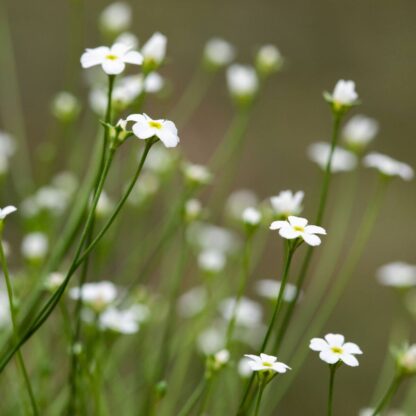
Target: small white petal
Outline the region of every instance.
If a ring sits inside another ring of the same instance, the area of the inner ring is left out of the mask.
[[[262,353],[260,354],[260,358],[264,361],[271,363],[272,363],[276,362],[277,358],[274,356],[272,356]]]
[[[343,345],[342,347],[345,352],[349,354],[363,354],[362,350],[361,350],[357,344],[349,342],[348,342],[344,344]]]
[[[149,126],[147,122],[139,122],[135,124],[134,124],[132,128],[134,134],[140,139],[147,139],[155,135],[155,129]]]
[[[334,364],[339,361],[340,357],[336,354],[332,352],[333,351],[327,349],[320,352],[319,356],[321,360],[329,364]]]
[[[107,59],[102,63],[102,67],[104,71],[105,72],[109,75],[116,75],[122,73],[125,68],[125,64],[120,59],[114,60]]]
[[[308,245],[313,246],[319,246],[321,243],[321,239],[317,236],[313,234],[302,233],[302,235],[301,235],[303,239]]]
[[[308,221],[307,219],[295,216],[289,216],[288,219],[290,225],[298,227],[306,227],[308,223]]]
[[[341,360],[346,364],[350,366],[355,367],[359,365],[359,363],[355,356],[351,354],[342,354],[340,357]]]
[[[277,230],[285,226],[287,226],[290,224],[286,221],[273,221],[270,226],[269,228],[272,230]]]
[[[314,351],[322,351],[328,348],[328,344],[324,339],[320,338],[313,338],[310,342],[309,348]]]
[[[139,52],[135,51],[129,51],[122,58],[125,63],[133,64],[137,65],[141,65],[143,61],[143,57],[142,56]]]
[[[326,235],[326,230],[322,227],[314,225],[309,225],[305,227],[305,232],[309,234],[319,234]]]
[[[339,334],[334,334],[330,333],[330,334],[325,335],[325,338],[328,343],[331,347],[333,346],[342,347],[344,343],[345,339],[343,335]]]
[[[284,226],[286,227],[282,227],[279,231],[279,233],[283,238],[290,239],[294,239],[300,237],[302,233],[293,229],[291,226]]]

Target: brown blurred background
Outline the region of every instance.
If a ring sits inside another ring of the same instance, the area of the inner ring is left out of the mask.
[[[306,158],[306,146],[313,141],[327,140],[330,133],[330,114],[322,96],[322,90],[332,89],[338,78],[353,79],[363,103],[359,111],[378,120],[382,128],[373,148],[416,166],[415,122],[416,72],[416,2],[411,0],[365,0],[344,2],[333,0],[213,0],[207,1],[185,0],[129,1],[134,9],[134,31],[142,42],[157,30],[167,35],[169,63],[162,72],[175,86],[169,102],[153,105],[153,114],[162,114],[172,108],[196,68],[205,41],[215,35],[223,36],[238,48],[238,62],[251,62],[256,47],[264,43],[275,43],[287,60],[285,70],[270,81],[255,110],[247,136],[245,152],[234,187],[252,188],[263,198],[285,189],[306,190],[306,213],[315,212],[318,171]],[[378,375],[394,313],[395,299],[389,290],[378,285],[374,278],[376,267],[396,259],[416,263],[416,201],[415,182],[404,183],[398,179],[392,183],[376,229],[352,283],[324,330],[341,332],[361,346],[365,354],[358,369],[346,369],[339,373],[336,403],[338,415],[354,415],[357,409],[366,405]],[[3,0],[6,6],[14,44],[23,106],[29,139],[33,147],[43,138],[49,113],[49,103],[54,94],[65,87],[65,64],[69,57],[70,15],[69,0]],[[184,151],[194,162],[203,162],[222,136],[233,113],[225,88],[224,76],[219,76],[213,88],[181,135]],[[326,369],[313,354],[283,403],[281,415],[320,415],[326,399]],[[109,1],[88,0],[84,2],[79,29],[71,38],[82,37],[81,47],[98,47],[97,15]],[[357,219],[361,215],[375,182],[375,173],[364,171],[356,204]],[[275,267],[273,245],[268,251],[258,271],[260,276],[271,276]],[[342,177],[335,179],[332,197],[342,190]],[[78,86],[82,85],[80,71],[75,73]],[[358,220],[351,223],[351,230],[358,226]]]

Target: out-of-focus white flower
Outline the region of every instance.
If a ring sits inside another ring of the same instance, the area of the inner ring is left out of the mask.
[[[9,327],[11,323],[9,298],[6,291],[2,288],[0,288],[0,329],[3,329]]]
[[[379,125],[377,121],[371,118],[367,117],[363,115],[354,115],[345,125],[342,131],[343,140],[351,149],[356,150],[356,149],[360,150],[364,148],[374,139],[377,134],[379,129]]]
[[[100,315],[99,320],[99,325],[102,330],[108,330],[124,334],[132,334],[138,332],[140,327],[136,314],[130,309],[121,310],[114,307],[110,306]]]
[[[16,150],[16,144],[12,136],[5,132],[1,131],[0,132],[0,155],[6,159],[14,155],[14,154]]]
[[[285,364],[277,361],[277,357],[268,355],[261,352],[260,356],[255,355],[251,354],[245,354],[244,356],[251,360],[249,363],[252,371],[257,372],[265,372],[285,373],[292,368]]]
[[[416,375],[416,344],[411,345],[404,345],[396,354],[396,362],[399,369],[404,375]]]
[[[308,220],[304,218],[293,216],[289,216],[287,221],[274,221],[270,226],[270,230],[279,230],[280,236],[286,239],[295,239],[300,238],[304,240],[307,244],[313,246],[317,246],[321,244],[321,240],[316,234],[326,235],[326,230],[319,226],[312,225],[308,225]]]
[[[3,175],[7,173],[9,169],[9,163],[8,158],[3,155],[0,154],[0,175]]]
[[[128,29],[131,23],[132,14],[130,6],[124,2],[115,2],[106,7],[101,13],[99,20],[100,26],[104,32],[114,36]]]
[[[255,288],[257,293],[261,296],[276,302],[281,286],[281,282],[276,280],[268,279],[263,279],[256,282]],[[296,296],[297,290],[296,286],[287,282],[283,295],[283,301],[290,302],[294,300]]]
[[[326,98],[333,103],[334,109],[338,110],[342,108],[349,107],[357,103],[358,99],[358,95],[355,89],[355,82],[350,80],[346,81],[341,79],[336,84],[332,94],[326,94]]]
[[[227,349],[223,349],[213,354],[214,364],[216,367],[218,369],[225,366],[229,361],[230,359],[230,353]]]
[[[55,292],[61,285],[64,282],[65,276],[63,273],[57,272],[51,272],[46,278],[44,284],[45,289],[51,292]]]
[[[234,233],[229,230],[212,224],[199,222],[192,225],[189,230],[189,241],[197,246],[201,251],[208,250],[216,250],[225,254],[228,254],[235,251],[239,246],[239,241]]]
[[[137,138],[144,140],[154,137],[158,137],[166,147],[170,148],[177,146],[180,140],[179,138],[177,129],[175,125],[172,121],[161,119],[155,120],[144,114],[133,114],[128,116],[126,120],[122,120],[118,123],[125,126],[129,121],[133,121],[132,131]]]
[[[225,209],[228,215],[233,219],[239,221],[242,217],[243,213],[245,209],[250,207],[254,207],[258,205],[258,199],[256,195],[253,191],[242,189],[234,192],[229,196],[227,200]]]
[[[390,177],[398,176],[407,181],[411,180],[414,176],[414,172],[411,166],[405,163],[396,160],[386,155],[375,152],[373,152],[364,157],[363,163],[367,167],[371,167],[377,169],[381,174],[385,176]]]
[[[212,178],[212,174],[206,166],[198,164],[188,163],[183,164],[183,172],[186,179],[190,184],[195,185],[205,185],[211,182]]]
[[[168,151],[165,147],[161,146],[157,146],[149,153],[144,166],[145,169],[157,175],[163,175],[172,170],[175,165],[176,158],[173,151]],[[141,151],[138,158],[141,158]]]
[[[279,193],[279,195],[271,197],[270,200],[274,213],[280,217],[286,218],[292,215],[298,216],[303,210],[302,204],[304,196],[304,191],[298,191],[295,193],[289,190],[284,190]]]
[[[97,65],[101,65],[104,72],[109,75],[116,75],[123,72],[126,64],[142,65],[143,59],[142,55],[136,51],[132,51],[129,47],[122,43],[115,43],[111,48],[103,46],[92,49],[86,49],[86,50],[81,57],[81,64],[83,68],[89,68]]]
[[[21,250],[22,254],[26,259],[31,260],[40,260],[44,258],[48,250],[49,246],[48,239],[46,235],[40,232],[34,232],[26,235],[23,239],[21,246]]]
[[[251,66],[236,64],[232,64],[227,70],[227,82],[230,93],[238,102],[243,103],[251,100],[258,90],[259,84],[258,78],[255,70]]]
[[[357,163],[357,158],[353,153],[339,147],[335,147],[331,163],[331,172],[335,173],[337,172],[348,171],[352,170],[356,167]],[[308,155],[311,160],[319,165],[321,169],[325,170],[330,156],[330,152],[331,146],[327,143],[323,142],[319,142],[313,144],[308,147]]]
[[[95,211],[96,216],[100,218],[102,218],[108,216],[111,212],[114,206],[114,203],[105,191],[102,191],[99,198]]]
[[[80,288],[79,287],[71,288],[69,291],[69,297],[74,300],[78,300],[81,296],[83,302],[94,310],[95,312],[100,313],[110,306],[110,304],[114,302],[117,296],[118,291],[116,286],[112,282],[106,281],[100,281],[102,282],[86,283]]]
[[[395,287],[402,288],[406,288],[416,286],[416,265],[412,265],[404,262],[394,262],[385,265],[379,268],[377,272],[377,279],[382,285]]]
[[[261,222],[262,216],[259,210],[253,207],[248,207],[243,211],[242,215],[242,219],[243,223],[249,226],[254,227],[258,226]]]
[[[132,191],[128,199],[128,202],[133,205],[140,205],[147,202],[151,198],[157,193],[160,187],[160,182],[157,176],[153,173],[149,171],[144,171],[141,175],[140,181],[137,182]]]
[[[76,118],[80,110],[80,104],[78,99],[72,94],[66,91],[62,91],[57,94],[54,98],[52,102],[51,109],[53,115],[60,121],[64,123],[70,122]]]
[[[166,52],[167,40],[166,36],[158,32],[155,32],[144,45],[141,50],[144,60],[143,64],[145,72],[150,72],[155,70],[161,65],[165,58]]]
[[[407,415],[403,412],[399,410],[395,409],[391,409],[384,412],[383,411],[383,415],[388,416],[409,416],[411,415]],[[371,408],[365,408],[360,410],[358,416],[373,416],[375,409]]]
[[[139,41],[138,37],[134,34],[130,32],[123,32],[116,38],[115,43],[121,43],[133,49],[137,49],[139,46]]]
[[[5,208],[0,208],[0,222],[4,220],[8,215],[17,211],[17,208],[14,206],[8,205],[10,206],[3,207]]]
[[[35,203],[39,209],[43,209],[51,211],[51,213],[55,214],[59,214],[63,212],[67,206],[69,199],[69,195],[65,190],[59,189],[53,186],[46,186],[39,188],[34,197],[35,199]]]
[[[72,195],[78,188],[78,181],[75,175],[71,172],[67,171],[65,171],[58,173],[52,180],[52,185],[57,188],[62,190],[68,195]]]
[[[187,200],[185,204],[185,218],[189,221],[194,221],[200,218],[201,215],[203,210],[201,201],[195,198],[194,198]]]
[[[197,345],[200,351],[204,353],[205,355],[209,355],[214,354],[222,348],[223,348],[225,340],[225,335],[224,330],[216,325],[217,326],[210,327],[201,332],[197,339]]]
[[[236,324],[246,327],[256,327],[261,323],[263,314],[261,306],[256,302],[244,297],[242,297],[238,303],[236,308],[236,299],[230,298],[223,300],[220,304],[220,310],[224,319],[228,321],[232,319],[234,315]]]
[[[204,287],[198,286],[200,287],[195,287],[182,294],[178,300],[177,308],[179,313],[182,317],[189,318],[194,316],[201,312],[204,308],[206,304],[207,300],[207,293]]]
[[[252,375],[253,371],[250,364],[251,360],[247,358],[243,357],[238,363],[237,369],[240,376],[241,377],[245,379],[250,377]]]
[[[266,44],[261,47],[258,51],[256,57],[256,66],[260,74],[267,76],[274,72],[278,71],[281,67],[283,62],[283,58],[279,50],[275,45],[271,44]]]
[[[313,338],[310,342],[309,346],[311,350],[319,352],[319,356],[321,360],[329,364],[335,364],[340,361],[341,361],[347,365],[354,367],[360,365],[355,355],[362,354],[361,350],[356,344],[349,342],[345,342],[344,336],[339,334],[328,334],[323,338]]]
[[[206,272],[211,273],[218,273],[222,271],[225,267],[226,263],[226,256],[223,251],[214,248],[212,249],[206,249],[199,253],[198,258],[198,265],[200,269]]]
[[[219,68],[228,65],[234,59],[235,55],[235,48],[228,42],[220,38],[212,38],[206,43],[204,51],[204,58],[209,66],[215,68]]]

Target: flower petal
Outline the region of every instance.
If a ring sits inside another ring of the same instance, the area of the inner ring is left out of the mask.
[[[344,346],[342,347],[345,352],[349,354],[363,354],[362,350],[361,350],[357,344],[349,342],[346,343],[342,345]]]
[[[272,369],[277,372],[280,373],[286,373],[289,368],[290,370],[290,367],[285,364],[280,362],[277,362],[273,364]]]
[[[272,230],[277,230],[283,227],[284,226],[289,226],[289,223],[286,221],[273,221],[270,226],[269,228]]]
[[[325,229],[322,227],[314,225],[309,225],[305,227],[305,232],[309,234],[320,234],[325,235],[327,234]]]
[[[288,219],[289,223],[293,226],[304,227],[308,224],[308,220],[304,218],[295,216],[289,216]]]
[[[302,233],[293,229],[290,225],[288,225],[281,228],[280,227],[279,233],[283,238],[290,239],[294,239],[300,237]]]
[[[103,61],[102,65],[103,71],[109,75],[116,75],[122,73],[125,67],[125,65],[123,61],[119,59],[113,60],[107,59]]]
[[[104,61],[106,54],[110,53],[109,52],[109,48],[104,46],[92,49],[87,49],[82,55],[80,60],[83,68],[89,68],[93,66],[101,64]]]
[[[264,361],[271,363],[272,363],[276,362],[277,358],[278,357],[268,355],[263,353],[261,353],[260,356],[261,360]]]
[[[122,58],[122,60],[126,63],[138,65],[141,65],[143,61],[143,57],[142,56],[139,52],[135,51],[128,51]]]
[[[168,129],[164,126],[163,128],[157,131],[157,135],[166,147],[170,148],[171,147],[176,147],[179,142],[179,137],[172,131],[173,130],[168,128]]]
[[[322,351],[328,348],[328,344],[324,339],[320,338],[312,338],[310,342],[309,348],[314,351]]]
[[[319,356],[321,360],[329,364],[334,364],[339,361],[340,357],[340,356],[332,352],[331,350],[327,349],[320,352]]]
[[[321,243],[321,239],[317,236],[313,234],[303,233],[301,233],[301,235],[303,239],[308,245],[313,246],[319,246]]]
[[[355,367],[359,365],[359,363],[357,359],[354,355],[345,353],[340,356],[340,358],[345,364],[350,366]]]
[[[345,339],[343,335],[339,334],[334,334],[330,333],[326,335],[325,334],[325,338],[328,343],[331,347],[334,346],[342,347],[344,343]]]
[[[156,131],[157,130],[151,127],[150,127],[147,121],[140,121],[136,123],[135,123],[132,128],[134,134],[140,139],[147,139],[155,135]]]

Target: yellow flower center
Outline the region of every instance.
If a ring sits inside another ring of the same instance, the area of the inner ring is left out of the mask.
[[[107,56],[106,54],[106,59],[111,60],[117,60],[118,58],[119,57],[113,54],[108,54]]]
[[[304,232],[304,227],[300,226],[294,226],[293,228],[295,231]]]
[[[272,363],[267,362],[263,362],[263,366],[268,367],[272,367]]]
[[[160,129],[162,128],[162,124],[160,122],[154,121],[153,120],[148,122],[149,126],[155,128]]]
[[[335,347],[337,346],[331,348],[332,352],[336,353],[337,354],[341,354],[343,353],[343,349],[340,347]]]

